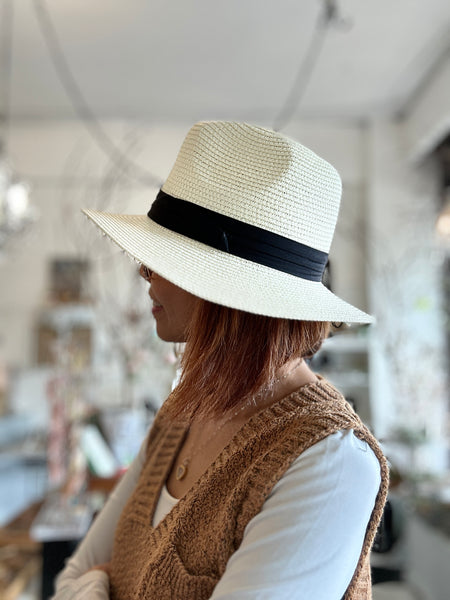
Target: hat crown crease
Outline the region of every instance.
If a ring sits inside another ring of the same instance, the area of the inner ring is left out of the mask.
[[[209,122],[194,124],[184,141],[174,165],[162,189],[170,195],[196,203],[209,209],[278,234],[325,252],[330,249],[339,210],[341,191],[341,183],[339,175],[331,165],[304,146],[280,134],[275,134],[262,128],[227,122]]]

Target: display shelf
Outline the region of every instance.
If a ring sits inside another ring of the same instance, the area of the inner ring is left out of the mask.
[[[344,333],[335,335],[325,340],[321,350],[329,352],[363,353],[368,352],[368,337],[355,334],[348,334]]]
[[[347,389],[360,388],[368,388],[369,380],[368,373],[361,370],[349,370],[344,372],[330,369],[325,370],[327,371],[322,371],[322,374],[326,373],[326,376],[329,381],[338,387]]]

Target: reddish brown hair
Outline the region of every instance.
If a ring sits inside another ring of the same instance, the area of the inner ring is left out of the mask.
[[[329,332],[330,326],[329,322],[300,321],[268,317],[229,308],[199,299],[188,330],[185,350],[182,359],[182,374],[179,384],[172,393],[167,407],[173,417],[188,417],[194,415],[201,417],[218,416],[234,408],[274,383],[277,370],[292,357],[310,358],[320,347]]]

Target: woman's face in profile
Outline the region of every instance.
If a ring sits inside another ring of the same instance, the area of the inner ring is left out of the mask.
[[[153,302],[152,309],[152,313],[155,319],[158,337],[164,341],[180,343],[186,341],[186,332],[192,316],[197,297],[182,289],[163,278],[154,272],[149,271],[146,267],[140,267],[140,273],[143,278],[150,283],[149,295]]]

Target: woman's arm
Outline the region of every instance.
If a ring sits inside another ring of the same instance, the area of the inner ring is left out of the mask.
[[[111,494],[103,509],[94,521],[87,534],[67,563],[63,571],[56,578],[56,592],[52,600],[76,600],[87,597],[91,600],[103,600],[108,598],[109,582],[106,564],[110,561],[116,525],[124,506],[135,487],[145,460],[147,437],[142,444],[138,455]]]
[[[377,459],[368,445],[357,438],[352,431],[341,431],[325,439],[303,453],[294,463],[274,488],[259,514],[252,519],[246,528],[241,546],[230,558],[225,573],[214,590],[211,600],[311,600],[338,600],[343,596],[355,570],[363,544],[366,529],[380,485],[380,467]]]

